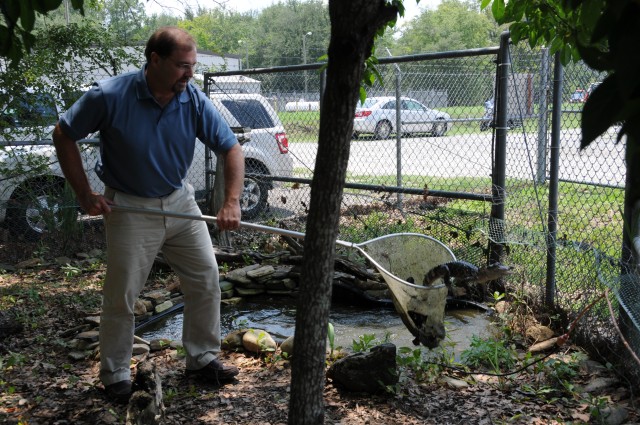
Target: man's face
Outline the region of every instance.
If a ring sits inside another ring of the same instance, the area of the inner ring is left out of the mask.
[[[161,59],[162,76],[163,82],[167,85],[165,86],[175,93],[179,93],[185,90],[189,81],[193,76],[193,72],[196,61],[197,54],[195,49],[186,50],[178,49],[173,52],[170,56]]]

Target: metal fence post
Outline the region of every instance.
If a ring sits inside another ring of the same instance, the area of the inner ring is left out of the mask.
[[[394,63],[395,67],[395,77],[396,113],[396,187],[402,187],[402,132],[401,101],[401,72],[398,65]],[[401,192],[397,192],[397,206],[401,211],[402,209],[403,196]]]
[[[555,303],[556,279],[555,281],[556,267],[556,250],[558,210],[559,173],[560,153],[560,135],[562,112],[562,97],[563,69],[560,59],[559,53],[555,53],[554,61],[553,104],[551,142],[550,151],[549,205],[548,218],[547,245],[547,270],[545,292],[545,304],[549,307],[553,307]]]
[[[547,136],[548,124],[547,112],[548,108],[547,92],[548,92],[549,57],[549,52],[547,48],[543,48],[541,52],[540,85],[539,97],[538,128],[537,169],[535,179],[536,183],[543,184],[546,179]]]
[[[506,160],[507,132],[509,128],[507,124],[508,89],[508,80],[511,68],[511,61],[509,50],[510,35],[507,30],[500,36],[500,47],[497,60],[497,87],[495,103],[496,113],[494,157],[492,167],[492,203],[490,221],[489,263],[500,263],[503,255],[505,206],[506,198]],[[504,291],[502,286],[499,290]]]

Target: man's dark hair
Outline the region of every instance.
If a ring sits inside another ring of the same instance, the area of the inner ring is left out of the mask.
[[[186,31],[177,27],[168,26],[157,29],[147,42],[144,54],[148,63],[152,52],[156,52],[159,56],[165,58],[170,56],[176,49],[188,49],[195,48],[196,44],[192,36]]]

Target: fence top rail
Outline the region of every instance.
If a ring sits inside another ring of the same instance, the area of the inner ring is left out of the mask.
[[[415,62],[429,60],[444,59],[479,56],[495,55],[500,51],[498,46],[491,47],[429,53],[381,58],[377,58],[380,64],[387,64],[411,62]],[[326,61],[306,64],[296,65],[278,66],[267,68],[255,68],[243,70],[212,72],[203,73],[205,81],[209,78],[220,76],[255,75],[260,74],[284,72],[289,72],[319,69],[327,65]]]
[[[44,146],[53,145],[53,139],[41,139],[42,140],[19,141],[21,140],[7,141],[0,141],[0,148],[6,147],[27,146]],[[82,144],[99,144],[100,140],[97,138],[90,138],[88,139],[80,139],[75,143]]]

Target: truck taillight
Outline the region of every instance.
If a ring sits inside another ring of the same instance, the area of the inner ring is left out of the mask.
[[[289,143],[288,145],[288,140],[286,135],[287,134],[283,132],[281,133],[276,133],[275,137],[281,154],[285,154],[288,153]]]

